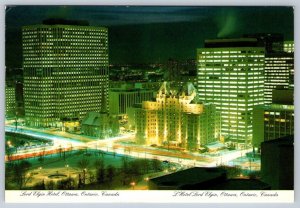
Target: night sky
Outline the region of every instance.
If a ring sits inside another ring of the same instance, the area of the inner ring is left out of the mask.
[[[196,57],[196,48],[202,47],[205,39],[228,37],[238,37],[243,34],[252,33],[283,33],[286,40],[293,40],[294,20],[293,7],[173,7],[153,7],[99,6],[17,6],[15,7],[6,7],[6,67],[22,67],[21,34],[21,26],[35,24],[40,24],[44,19],[51,18],[63,18],[73,20],[87,20],[92,26],[104,26],[109,28],[109,52],[111,64],[155,63],[162,63],[171,58],[182,60]]]

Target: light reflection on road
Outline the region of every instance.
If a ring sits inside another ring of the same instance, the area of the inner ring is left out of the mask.
[[[253,149],[241,150],[237,150],[224,153],[220,153],[214,156],[202,154],[192,154],[169,151],[162,150],[162,149],[145,146],[139,146],[135,144],[123,143],[120,141],[130,141],[134,139],[134,133],[128,133],[128,134],[101,140],[97,140],[81,135],[73,135],[77,139],[72,138],[71,134],[61,132],[58,133],[54,131],[39,129],[36,130],[31,128],[19,127],[16,131],[15,127],[9,126],[5,126],[5,131],[10,132],[14,132],[42,139],[52,140],[55,144],[52,146],[40,148],[35,148],[27,150],[20,150],[16,155],[22,156],[22,158],[32,157],[33,152],[35,156],[43,152],[48,151],[49,154],[54,154],[60,151],[67,151],[77,149],[86,148],[104,151],[105,152],[111,152],[114,154],[127,155],[138,158],[157,159],[174,163],[181,164],[182,166],[195,167],[193,166],[202,167],[215,167],[219,165],[232,165],[230,161],[242,156]],[[66,137],[61,135],[66,135]]]

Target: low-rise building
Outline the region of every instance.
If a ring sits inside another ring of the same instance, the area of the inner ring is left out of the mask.
[[[118,115],[127,114],[127,109],[136,103],[140,103],[143,101],[152,99],[154,95],[154,90],[144,89],[140,86],[131,84],[123,84],[121,87],[117,88],[111,88],[109,91],[109,102],[110,114],[114,115]]]
[[[118,118],[115,116],[111,116],[107,113],[89,112],[86,117],[82,120],[81,130],[83,134],[101,139],[104,139],[109,137],[116,136],[119,134],[119,125]]]
[[[272,104],[270,105],[259,105],[254,107],[253,114],[253,141],[252,143],[254,147],[260,148],[261,143],[265,141],[273,140],[281,137],[294,134],[294,105],[288,105]]]

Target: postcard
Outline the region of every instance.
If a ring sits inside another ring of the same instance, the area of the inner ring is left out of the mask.
[[[226,203],[230,202],[257,203],[290,203],[294,201],[294,8],[289,6],[138,6],[7,5],[5,21],[5,71],[5,189],[6,203],[74,203],[78,202],[121,203],[125,202],[174,203]]]

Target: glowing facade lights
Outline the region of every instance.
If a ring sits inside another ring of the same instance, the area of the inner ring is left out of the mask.
[[[221,41],[217,40],[214,44],[214,40],[210,40],[209,44],[212,45],[197,50],[198,64],[198,89],[199,97],[205,102],[216,104],[216,108],[221,114],[221,120],[222,124],[221,131],[224,136],[227,140],[240,145],[241,147],[245,144],[250,144],[252,139],[252,112],[253,106],[264,103],[264,71],[265,53],[264,48],[248,45],[254,43],[252,39],[230,40],[225,39]],[[214,57],[217,53],[220,57],[217,59]],[[222,46],[226,43],[226,47]],[[243,44],[247,44],[246,48]]]
[[[52,126],[62,126],[61,121],[66,118],[77,119],[81,119],[85,116],[87,112],[94,111],[99,112],[108,110],[108,32],[106,28],[74,25],[34,25],[22,27],[22,34],[23,59],[24,77],[24,94],[26,121],[27,125],[39,127]]]

